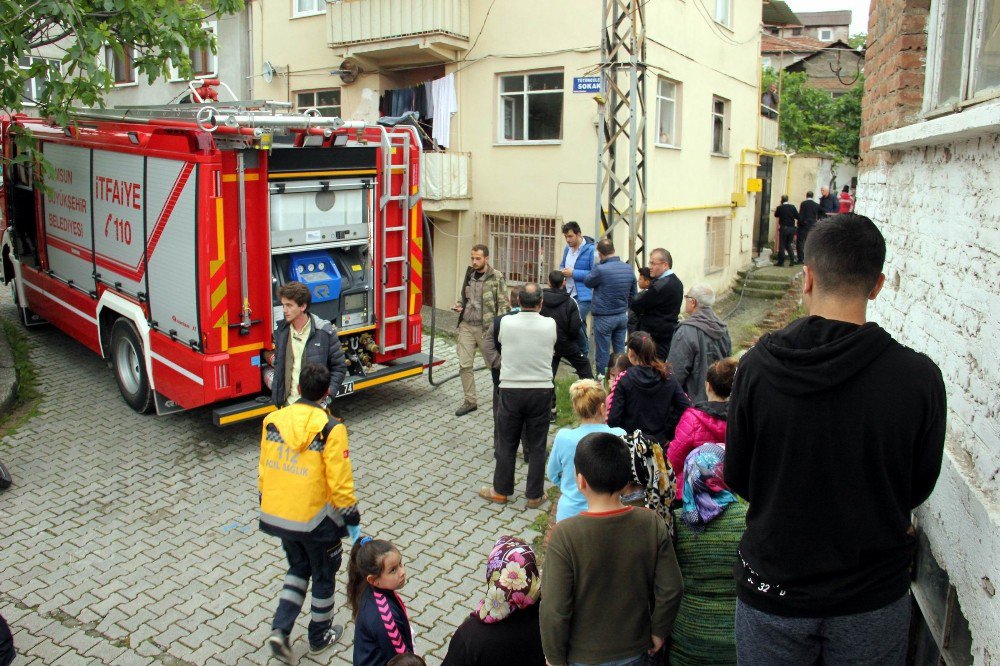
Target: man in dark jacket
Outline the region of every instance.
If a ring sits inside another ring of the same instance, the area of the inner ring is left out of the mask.
[[[915,545],[910,513],[931,495],[941,468],[947,408],[942,373],[931,359],[896,342],[887,331],[867,320],[867,302],[877,297],[884,281],[885,240],[867,217],[845,213],[818,224],[807,240],[808,263],[803,272],[803,301],[811,315],[764,337],[742,357],[735,379],[728,413],[725,482],[748,501],[747,525],[734,571],[738,596],[735,627],[739,663],[837,663],[903,664],[908,645],[910,565]]]
[[[581,318],[577,304],[569,295],[563,287],[565,278],[560,270],[552,270],[549,275],[549,287],[543,290],[543,299],[541,315],[555,319],[557,327],[557,341],[552,362],[553,378],[560,362],[563,357],[571,364],[580,379],[593,377],[588,358],[583,355],[578,343],[581,326]]]
[[[685,297],[685,311],[689,316],[679,324],[673,338],[668,359],[675,377],[694,404],[708,400],[705,385],[708,368],[716,361],[729,356],[733,350],[727,325],[717,316],[712,307],[715,301],[715,292],[709,285],[697,284],[690,289]]]
[[[809,232],[815,225],[820,217],[825,214],[819,204],[813,199],[814,195],[813,191],[808,191],[806,199],[800,203],[796,241],[796,245],[799,262],[805,264],[805,243]]]
[[[836,197],[831,194],[828,187],[821,187],[821,196],[819,202],[822,213],[821,217],[837,214],[839,204]]]
[[[627,312],[636,293],[636,279],[632,267],[622,261],[616,256],[613,241],[609,238],[602,238],[597,245],[599,262],[584,279],[585,285],[593,289],[592,308],[595,348],[595,365],[597,376],[602,379],[606,372],[612,346],[616,354],[624,351],[628,317]]]
[[[794,205],[790,204],[788,195],[782,195],[780,204],[775,211],[774,216],[778,221],[778,241],[779,247],[776,266],[784,266],[786,251],[791,265],[795,265],[796,261],[793,247],[796,230],[795,226],[799,216],[797,210]]]
[[[281,286],[279,292],[284,318],[278,325],[274,333],[275,353],[272,386],[272,399],[279,408],[297,401],[299,397],[297,378],[303,367],[309,363],[318,363],[330,370],[330,385],[329,400],[333,400],[339,391],[347,372],[346,361],[336,329],[331,323],[308,312],[311,301],[311,293],[304,283],[292,281]]]
[[[671,343],[678,321],[683,298],[684,288],[682,282],[672,270],[672,257],[666,249],[656,248],[650,254],[649,269],[652,280],[650,287],[636,296],[631,306],[639,321],[639,329],[649,333],[656,344],[658,358],[665,360],[669,354]]]

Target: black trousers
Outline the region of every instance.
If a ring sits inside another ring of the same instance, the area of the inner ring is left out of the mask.
[[[798,227],[796,243],[797,249],[797,255],[799,263],[804,263],[805,255],[804,248],[808,234],[814,225],[810,223],[805,225],[801,225]]]
[[[588,358],[582,353],[577,345],[558,352],[553,356],[552,363],[553,379],[557,372],[560,362],[564,358],[571,364],[580,379],[593,378],[593,373]]]
[[[779,249],[777,257],[777,265],[782,266],[785,260],[785,255],[787,252],[790,263],[795,263],[796,260],[794,252],[794,239],[796,231],[795,227],[789,226],[785,226],[779,228]]]
[[[494,490],[501,495],[513,495],[516,454],[523,433],[523,445],[528,456],[528,473],[526,487],[526,498],[531,499],[542,498],[544,490],[544,471],[546,451],[546,440],[549,424],[549,412],[553,389],[508,389],[500,388],[497,417],[498,439],[494,455],[496,460],[493,484]]]

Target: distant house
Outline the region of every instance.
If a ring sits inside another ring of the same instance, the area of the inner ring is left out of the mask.
[[[808,86],[828,92],[835,97],[845,94],[856,82],[864,67],[864,51],[852,49],[845,41],[838,40],[828,43],[809,37],[779,37],[771,35],[763,35],[761,41],[762,62],[764,67],[789,72],[805,72],[808,76]]]
[[[770,26],[768,31],[775,36],[784,37],[805,37],[824,42],[833,42],[839,40],[847,42],[849,38],[849,28],[852,18],[852,12],[848,10],[840,10],[836,11],[808,12],[796,12],[799,21],[799,25]]]

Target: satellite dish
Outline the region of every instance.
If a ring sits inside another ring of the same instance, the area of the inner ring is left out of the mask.
[[[340,64],[338,73],[339,73],[341,80],[344,84],[351,84],[357,79],[361,71],[357,62],[350,59],[346,59]]]
[[[269,61],[264,61],[262,68],[262,72],[261,74],[262,78],[265,83],[271,83],[273,79],[275,72],[276,71],[274,67]]]

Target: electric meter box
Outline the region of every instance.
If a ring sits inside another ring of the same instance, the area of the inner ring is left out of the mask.
[[[333,259],[328,252],[322,251],[295,254],[291,257],[289,267],[290,279],[305,284],[310,291],[313,303],[320,303],[340,298],[342,286],[342,277]]]

